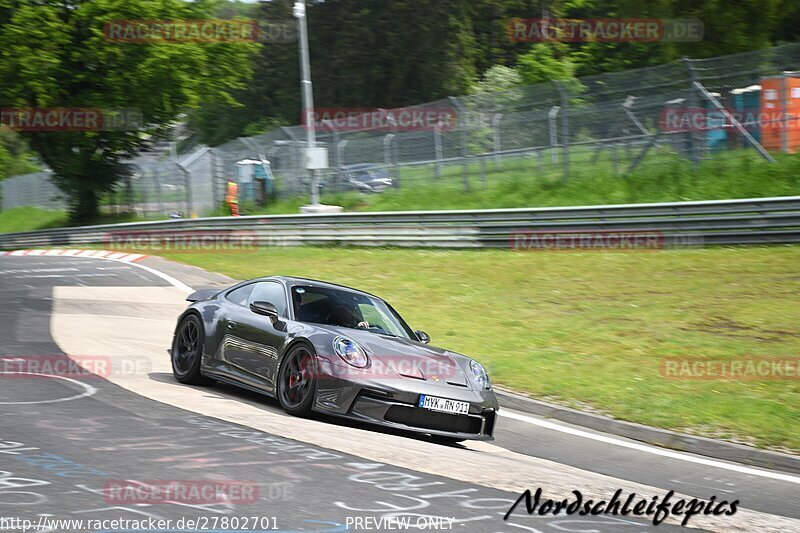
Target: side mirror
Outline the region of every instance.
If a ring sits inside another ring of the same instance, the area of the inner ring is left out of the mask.
[[[268,317],[274,322],[278,320],[278,312],[276,307],[272,303],[261,301],[251,302],[250,307],[251,312]]]
[[[420,342],[427,344],[430,342],[430,336],[426,333],[425,332],[420,330],[416,330],[415,333]]]

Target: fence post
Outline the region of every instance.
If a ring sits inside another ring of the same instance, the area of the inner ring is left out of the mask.
[[[557,117],[561,106],[552,106],[548,113],[548,121],[550,145],[551,161],[554,165],[558,163],[557,144],[558,146]]]
[[[563,181],[568,181],[570,172],[569,147],[569,125],[568,110],[569,100],[567,92],[561,83],[557,81],[555,82],[561,97],[561,128],[563,156]]]
[[[442,143],[441,132],[441,122],[437,122],[433,129],[435,156],[436,163],[435,164],[435,176],[437,179],[441,178],[441,161],[443,157]]]
[[[395,135],[394,133],[389,133],[384,136],[383,142],[384,160],[384,164],[387,166],[391,166],[393,163],[392,159],[391,142]]]
[[[396,133],[392,140],[391,147],[394,160],[395,164],[394,170],[395,170],[394,182],[394,186],[399,189],[401,186],[401,173],[402,169],[401,165],[399,147],[399,141],[401,137],[398,135]]]
[[[383,140],[384,160],[385,167],[393,166],[395,170],[395,178],[394,183],[397,188],[400,188],[399,177],[399,161],[397,161],[396,152],[393,146],[393,142],[396,136],[396,133],[390,133],[385,135]]]
[[[502,155],[499,153],[502,151],[501,140],[500,125],[503,115],[502,113],[495,113],[492,120],[493,138],[494,165],[495,170],[502,167]]]
[[[611,154],[612,158],[612,173],[616,175],[618,170],[618,144],[613,142],[612,146],[612,150]]]
[[[160,168],[156,167],[156,169],[153,173],[155,194],[157,195],[158,218],[162,218],[166,212],[164,206],[163,194],[162,179],[162,173]]]
[[[788,130],[789,125],[788,122],[788,103],[789,99],[788,97],[789,87],[787,74],[782,74],[781,87],[781,112],[779,116],[781,121],[779,130],[781,135],[781,151],[784,155],[789,153]]]
[[[342,169],[345,165],[344,160],[344,150],[348,142],[348,139],[340,139],[336,144],[335,149],[336,153],[337,175],[337,186],[342,189],[344,188],[344,180],[342,177]]]
[[[468,132],[467,115],[466,110],[456,97],[448,97],[448,99],[456,109],[458,122],[460,127],[461,137],[461,150],[463,187],[465,192],[470,190],[468,160],[469,155],[468,140]]]
[[[184,177],[185,183],[185,190],[186,196],[185,200],[186,204],[186,217],[191,218],[193,213],[192,190],[192,185],[191,183],[192,177],[191,173],[176,160],[175,164],[181,173],[182,172]]]
[[[690,77],[689,112],[692,113],[696,111],[699,105],[697,95],[697,90],[695,85],[699,80],[696,72],[689,58],[684,56],[680,59],[689,73]],[[690,158],[695,166],[699,165],[698,146],[700,143],[697,132],[693,131],[689,132],[690,148]]]

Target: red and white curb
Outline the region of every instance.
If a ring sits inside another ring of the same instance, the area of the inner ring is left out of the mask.
[[[61,256],[80,257],[108,259],[125,262],[138,262],[148,256],[141,254],[100,250],[61,249],[27,249],[25,250],[19,250],[4,252],[0,252],[0,256],[8,255],[9,256]]]

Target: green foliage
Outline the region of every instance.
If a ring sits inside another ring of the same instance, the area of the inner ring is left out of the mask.
[[[249,58],[258,45],[254,43],[155,42],[139,43],[108,42],[103,33],[104,23],[113,20],[199,19],[209,16],[211,5],[207,2],[188,3],[177,0],[78,0],[66,3],[7,2],[0,12],[0,106],[21,108],[46,107],[118,109],[131,107],[141,111],[151,133],[157,133],[183,111],[204,102],[234,103],[230,93],[240,87],[250,72]],[[54,172],[55,182],[70,199],[72,220],[90,220],[97,214],[98,194],[110,191],[116,182],[129,172],[124,162],[146,144],[139,131],[92,131],[88,132],[41,132],[25,134],[32,147]]]
[[[34,160],[34,156],[30,151],[25,141],[16,133],[4,127],[0,126],[0,180],[13,176],[25,174],[37,171],[39,167]]]
[[[495,65],[485,72],[481,80],[474,85],[471,90],[471,94],[492,93],[508,90],[518,86],[522,83],[522,78],[517,70],[501,65]]]
[[[518,69],[520,77],[525,84],[532,84],[550,81],[560,81],[574,79],[576,68],[569,55],[569,49],[567,44],[556,42],[550,43],[537,43],[532,45],[529,51],[518,58]]]

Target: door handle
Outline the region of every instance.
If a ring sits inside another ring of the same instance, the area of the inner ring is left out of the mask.
[[[237,323],[232,321],[228,321],[227,324],[227,328],[230,329],[234,329],[236,328],[238,324]]]

